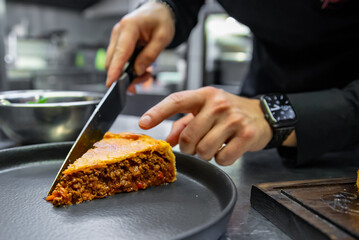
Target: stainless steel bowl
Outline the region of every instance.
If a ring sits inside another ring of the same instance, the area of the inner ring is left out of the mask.
[[[71,141],[75,140],[97,105],[101,99],[103,95],[102,93],[75,91],[29,90],[23,90],[19,91],[6,91],[0,92],[0,121],[1,127],[5,134],[11,139],[19,143],[26,144],[63,141]],[[46,97],[46,103],[29,103],[32,102],[38,102],[38,100]]]

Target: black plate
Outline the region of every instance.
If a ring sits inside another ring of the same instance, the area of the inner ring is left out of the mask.
[[[0,207],[1,211],[0,222],[0,239],[130,239],[218,239],[225,231],[237,197],[235,186],[230,178],[222,170],[207,162],[176,152],[177,181],[171,184],[155,187],[151,187],[143,191],[119,194],[102,199],[95,200],[72,206],[55,208],[52,204],[44,200],[54,178],[71,146],[70,142],[61,143],[43,144],[14,148],[0,151]]]

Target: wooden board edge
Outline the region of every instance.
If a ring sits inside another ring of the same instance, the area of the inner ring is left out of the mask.
[[[257,187],[266,190],[286,189],[289,188],[298,188],[318,186],[339,185],[351,184],[351,183],[355,184],[356,182],[356,178],[352,177],[354,178],[340,178],[320,179],[304,180],[292,181],[276,182],[272,182],[256,184]]]
[[[250,202],[252,207],[276,226],[287,235],[294,239],[355,239],[323,219],[319,218],[316,220],[320,220],[320,225],[326,224],[327,228],[324,230],[308,218],[311,213],[306,209],[301,209],[300,214],[294,212],[288,205],[291,200],[289,199],[277,199],[263,191],[260,187],[253,185],[251,191]]]

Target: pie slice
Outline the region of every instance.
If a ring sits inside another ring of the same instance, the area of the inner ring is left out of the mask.
[[[78,204],[84,201],[101,198],[115,194],[115,193],[137,191],[140,189],[145,189],[150,186],[156,186],[161,184],[174,182],[176,178],[175,157],[170,146],[167,142],[160,140],[156,140],[146,135],[130,133],[126,133],[115,134],[108,131],[102,140],[94,144],[94,148],[90,149],[81,157],[71,164],[62,173],[61,181],[56,185],[54,192],[45,199],[52,202],[54,206]]]

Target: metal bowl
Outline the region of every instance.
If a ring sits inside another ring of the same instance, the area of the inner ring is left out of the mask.
[[[6,91],[0,92],[0,122],[3,132],[12,140],[19,143],[26,144],[65,141],[71,141],[75,140],[97,105],[101,99],[103,95],[102,93],[75,91],[28,90],[22,90],[20,91]],[[41,99],[46,99],[43,103],[39,103]]]

